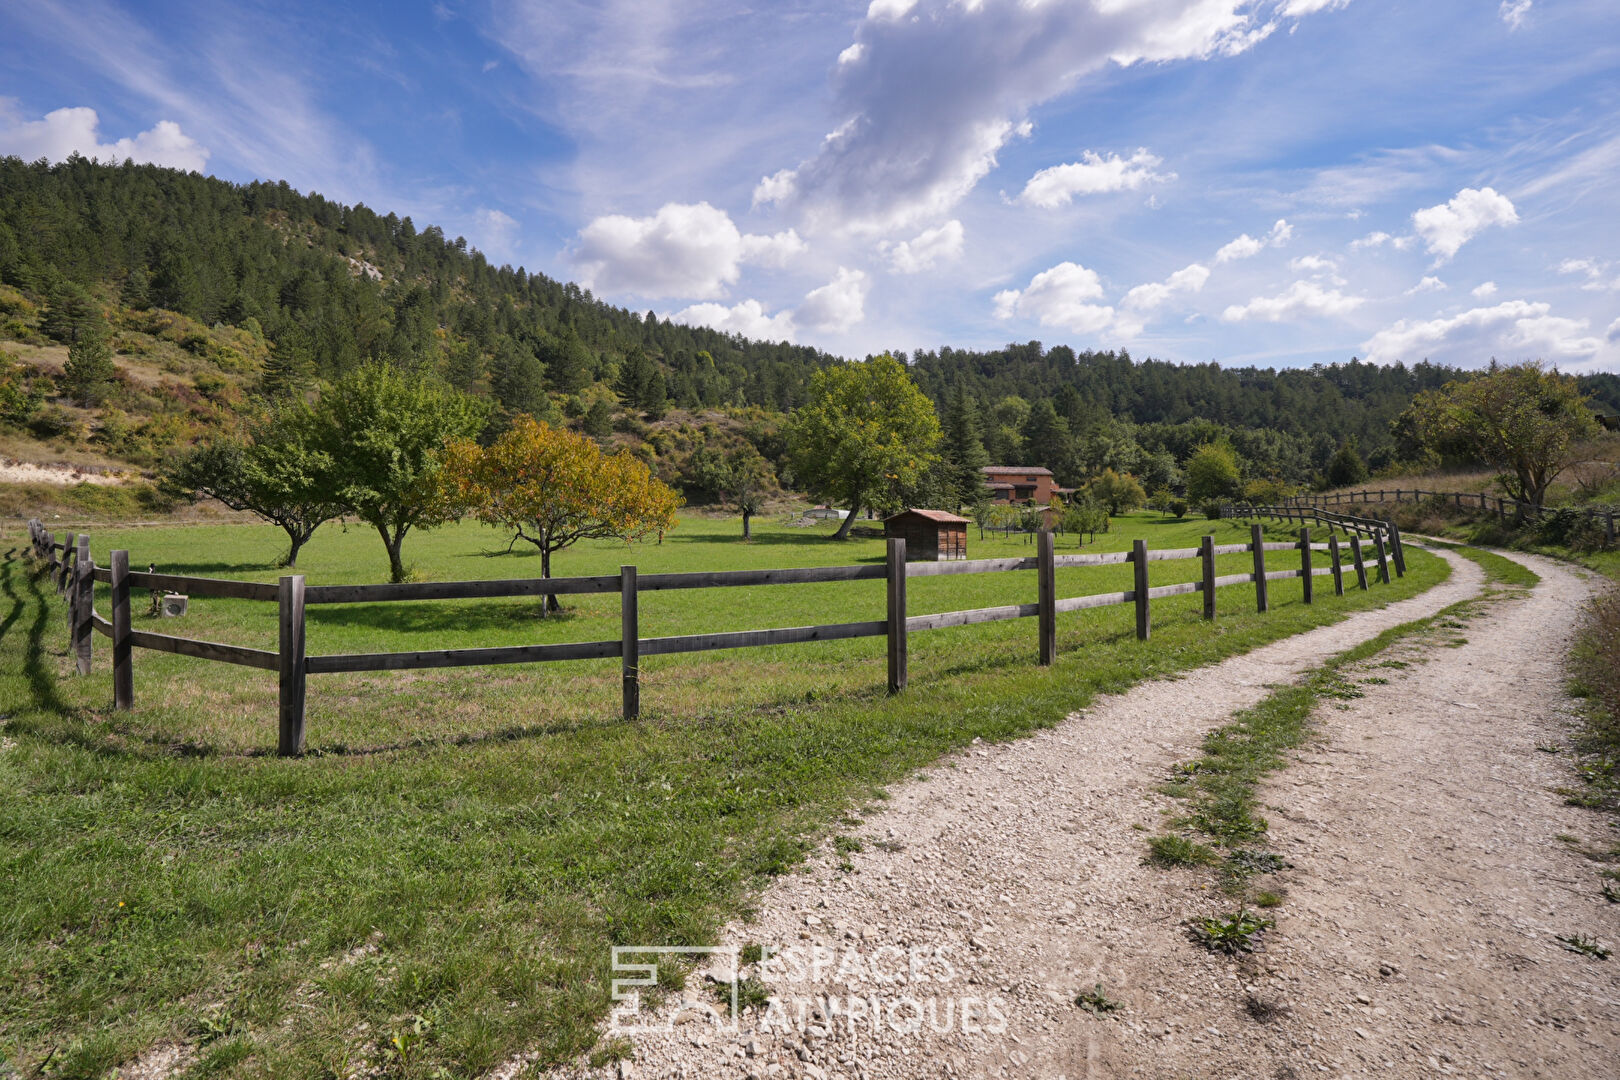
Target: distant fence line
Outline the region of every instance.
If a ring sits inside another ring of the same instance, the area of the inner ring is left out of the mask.
[[[1504,525],[1510,513],[1517,519],[1539,519],[1560,509],[1574,509],[1582,513],[1591,524],[1602,524],[1608,544],[1614,545],[1616,537],[1615,510],[1611,508],[1549,508],[1521,500],[1468,492],[1444,492],[1397,488],[1392,491],[1376,490],[1345,492],[1326,495],[1307,494],[1283,499],[1286,505],[1326,506],[1418,502],[1429,498],[1452,502],[1458,510],[1477,508],[1487,513],[1494,513]]]
[[[633,720],[640,712],[639,660],[645,656],[880,636],[887,637],[888,689],[895,694],[906,687],[909,633],[1029,617],[1038,619],[1038,664],[1051,665],[1057,653],[1057,614],[1098,607],[1132,603],[1138,640],[1151,637],[1150,600],[1202,592],[1204,619],[1215,620],[1218,588],[1252,583],[1258,612],[1269,611],[1269,581],[1302,578],[1304,603],[1314,602],[1314,578],[1331,574],[1335,595],[1343,596],[1347,570],[1359,590],[1369,589],[1368,555],[1360,533],[1368,533],[1376,549],[1376,581],[1388,584],[1392,557],[1397,576],[1404,575],[1404,558],[1393,523],[1322,514],[1349,522],[1348,563],[1336,532],[1324,543],[1312,542],[1310,526],[1300,528],[1297,541],[1266,542],[1257,522],[1248,543],[1219,545],[1207,534],[1198,548],[1151,550],[1139,539],[1130,551],[1057,555],[1051,531],[1039,532],[1035,557],[907,563],[904,539],[888,539],[885,564],[733,571],[639,574],[635,566],[622,566],[618,575],[392,584],[307,586],[303,575],[282,576],[277,584],[130,571],[128,550],[111,551],[108,566],[94,564],[88,534],[69,532],[61,542],[36,519],[29,522],[32,553],[49,567],[58,592],[69,602],[70,649],[79,675],[91,673],[93,632],[112,639],[114,708],[133,709],[133,648],[144,648],[279,673],[279,755],[298,756],[305,746],[306,676],[313,674],[620,658],[623,716]],[[621,636],[617,639],[572,643],[378,653],[306,655],[307,605],[546,596],[614,592],[620,594]],[[886,616],[881,620],[652,638],[639,636],[639,593],[674,589],[738,587],[883,579],[886,589]],[[277,603],[280,644],[272,651],[131,629],[130,593],[135,588],[167,589],[197,596]],[[913,616],[907,614],[906,583],[913,577],[1036,570],[1036,602]],[[1096,565],[1133,564],[1133,589],[1065,598],[1057,597],[1056,569]],[[1149,587],[1149,562],[1194,559],[1202,564],[1199,580]],[[1215,575],[1218,554],[1252,553],[1253,572]],[[1298,551],[1299,568],[1267,570],[1266,553]],[[93,607],[96,581],[111,587],[111,618],[104,617]],[[1328,552],[1328,566],[1314,566],[1316,552]]]

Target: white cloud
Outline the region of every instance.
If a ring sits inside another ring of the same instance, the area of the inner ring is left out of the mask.
[[[885,232],[946,215],[996,165],[998,152],[1023,130],[1031,109],[1072,89],[1077,79],[1111,65],[1205,59],[1242,53],[1275,31],[1282,20],[1330,6],[1325,0],[1292,0],[1288,6],[1253,0],[1154,0],[1147,2],[1056,3],[1021,0],[876,0],[856,28],[853,45],[832,69],[833,105],[838,131],[798,166],[798,197],[812,224],[837,229]]]
[[[964,230],[960,221],[953,219],[938,227],[924,231],[910,240],[897,243],[883,242],[878,249],[888,257],[891,266],[896,273],[910,274],[929,269],[939,263],[960,257],[964,248]]]
[[[584,282],[595,290],[639,295],[708,298],[724,295],[727,287],[737,281],[743,262],[778,266],[804,250],[804,243],[792,229],[771,236],[742,234],[725,212],[703,202],[695,204],[667,203],[650,217],[634,218],[621,215],[598,217],[581,230],[574,260]]]
[[[1352,241],[1350,245],[1351,250],[1357,250],[1380,247],[1394,239],[1389,233],[1382,231],[1375,231],[1362,238]]]
[[[1609,261],[1592,258],[1564,259],[1557,268],[1558,272],[1565,275],[1577,274],[1584,275],[1586,279],[1580,287],[1585,291],[1597,291],[1620,290],[1620,273],[1610,279],[1609,272],[1612,265]]]
[[[1343,7],[1348,4],[1350,0],[1287,0],[1282,7],[1282,14],[1296,17],[1316,13],[1327,9]]]
[[[1598,338],[1585,334],[1589,321],[1551,316],[1549,303],[1514,300],[1487,307],[1475,308],[1452,317],[1421,321],[1401,320],[1374,335],[1364,346],[1366,359],[1377,363],[1414,362],[1425,358],[1478,365],[1493,355],[1505,360],[1585,358],[1597,353],[1603,344]]]
[[[749,299],[730,307],[717,303],[709,302],[692,305],[670,316],[672,321],[689,325],[707,326],[722,332],[738,334],[751,338],[770,341],[793,340],[795,331],[792,313],[783,312],[770,316],[758,300]]]
[[[1423,277],[1418,283],[1406,291],[1405,295],[1410,296],[1425,292],[1438,291],[1444,291],[1449,288],[1447,284],[1436,276],[1429,275]]]
[[[1499,8],[1499,14],[1503,22],[1512,30],[1518,30],[1524,25],[1533,5],[1531,0],[1501,0]]]
[[[1114,319],[1114,308],[1089,302],[1103,296],[1103,288],[1096,272],[1068,260],[1035,275],[1025,290],[1004,290],[994,297],[996,318],[1005,320],[1017,316],[1037,319],[1041,325],[1062,327],[1076,333],[1097,333],[1108,328]]]
[[[1273,322],[1300,317],[1340,316],[1348,313],[1365,302],[1364,298],[1344,295],[1337,289],[1325,289],[1314,281],[1296,281],[1282,293],[1272,297],[1255,297],[1247,305],[1229,305],[1222,314],[1223,321],[1234,322],[1256,319]]]
[[[869,287],[869,277],[862,271],[839,267],[834,281],[809,292],[794,314],[795,323],[816,330],[837,333],[845,332],[864,320],[864,303]]]
[[[1257,239],[1244,233],[1219,249],[1216,255],[1216,263],[1222,263],[1252,257],[1268,247],[1280,247],[1288,241],[1292,233],[1292,226],[1284,219],[1280,219],[1274,225],[1270,233],[1264,237]]]
[[[1498,291],[1498,287],[1494,281],[1487,281],[1482,283],[1471,291],[1472,295],[1477,298],[1483,299],[1491,297]]]
[[[1068,205],[1076,195],[1090,195],[1137,189],[1148,182],[1167,182],[1175,179],[1175,173],[1160,174],[1153,171],[1163,160],[1140,147],[1128,160],[1112,154],[1105,158],[1092,151],[1084,151],[1080,162],[1059,165],[1039,170],[1030,178],[1019,198],[1022,203],[1048,209]]]
[[[1613,343],[1620,342],[1620,318],[1616,318],[1609,326],[1606,331],[1606,341]]]
[[[514,256],[515,243],[520,227],[517,220],[497,209],[479,208],[475,214],[475,221],[478,233],[477,243],[485,254],[499,260],[509,260]]]
[[[1416,211],[1412,216],[1414,229],[1425,240],[1427,252],[1438,256],[1437,264],[1451,259],[1465,243],[1489,226],[1517,224],[1519,218],[1511,201],[1490,187],[1480,189],[1464,188],[1448,202]]]
[[[796,172],[791,169],[783,169],[771,175],[762,178],[754,189],[752,202],[755,207],[781,202],[793,195],[796,187]]]
[[[129,160],[197,172],[205,171],[211,152],[182,131],[178,124],[163,119],[146,131],[106,144],[100,142],[98,113],[92,108],[76,107],[53,110],[37,121],[22,120],[12,99],[0,99],[0,154],[15,155],[29,162],[43,157],[57,163],[74,153],[104,162],[119,163]]]
[[[1210,276],[1210,269],[1200,264],[1194,263],[1170,275],[1165,281],[1138,285],[1129,290],[1120,303],[1114,324],[1110,329],[1110,336],[1127,340],[1132,339],[1143,332],[1148,317],[1178,294],[1197,293],[1201,291]]]

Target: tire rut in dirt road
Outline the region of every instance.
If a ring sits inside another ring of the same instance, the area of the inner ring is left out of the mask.
[[[902,786],[857,829],[865,850],[818,855],[804,872],[779,879],[761,896],[757,922],[729,927],[723,941],[786,947],[798,955],[766,982],[783,1009],[747,1017],[738,1035],[695,1022],[634,1038],[637,1076],[746,1077],[900,1077],[1267,1076],[1224,1050],[1227,1028],[1256,1022],[1237,1015],[1242,1000],[1232,964],[1196,949],[1180,930],[1183,919],[1227,906],[1217,894],[1188,895],[1185,879],[1143,866],[1144,840],[1169,801],[1157,792],[1173,762],[1195,754],[1206,732],[1325,659],[1389,629],[1478,594],[1484,577],[1475,563],[1443,553],[1453,568],[1449,580],[1416,597],[1269,645],[1232,659],[1104,699],[1052,729],[1009,744],[975,746]],[[1125,1007],[1118,1013],[1096,1018],[1074,1006],[1076,994],[1101,982]],[[792,970],[819,949],[824,970]],[[691,981],[690,999],[713,1000]],[[1207,1003],[1221,1022],[1202,1022]],[[964,1031],[963,1005],[973,1019]]]

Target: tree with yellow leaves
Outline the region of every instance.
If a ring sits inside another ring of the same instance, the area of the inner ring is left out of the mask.
[[[618,538],[630,542],[674,528],[680,499],[672,488],[653,477],[649,468],[626,451],[607,456],[591,438],[521,415],[501,437],[487,448],[465,439],[449,446],[442,475],[453,500],[487,524],[512,530],[514,544],[521,539],[534,544],[540,551],[542,578],[551,577],[551,556],[582,539]],[[547,597],[546,610],[560,609],[554,595]]]

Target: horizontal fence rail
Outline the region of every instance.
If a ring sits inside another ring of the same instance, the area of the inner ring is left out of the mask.
[[[1397,488],[1392,490],[1371,490],[1294,496],[1284,500],[1285,504],[1323,508],[1329,506],[1415,503],[1432,500],[1450,503],[1458,510],[1475,509],[1494,515],[1505,524],[1511,514],[1516,520],[1539,519],[1559,510],[1521,500],[1473,492],[1448,492]],[[1607,544],[1612,546],[1616,539],[1616,509],[1612,507],[1579,507],[1574,509],[1583,515],[1590,524],[1603,527]]]
[[[1199,547],[1151,550],[1139,539],[1129,551],[1058,555],[1051,530],[1038,533],[1035,557],[907,563],[904,539],[890,538],[883,564],[639,575],[634,565],[616,575],[395,584],[306,586],[303,575],[287,575],[274,584],[129,570],[129,552],[113,550],[105,567],[93,563],[89,535],[70,533],[60,542],[37,520],[29,522],[32,554],[48,568],[55,588],[68,600],[71,650],[79,674],[90,674],[93,633],[112,642],[114,705],[123,710],[133,708],[133,649],[137,648],[279,672],[279,753],[288,757],[303,753],[307,675],[618,658],[622,665],[624,717],[640,715],[640,657],[885,636],[890,692],[906,688],[909,633],[1036,617],[1039,664],[1053,664],[1057,651],[1057,614],[1131,604],[1139,640],[1151,637],[1151,600],[1202,593],[1202,617],[1216,619],[1218,589],[1252,585],[1257,612],[1269,610],[1268,583],[1300,578],[1305,603],[1313,603],[1315,577],[1332,576],[1335,595],[1344,595],[1347,577],[1361,591],[1373,580],[1388,584],[1391,556],[1397,576],[1405,573],[1399,530],[1389,521],[1291,504],[1271,507],[1224,507],[1222,517],[1270,517],[1302,523],[1295,541],[1266,541],[1260,524],[1252,523],[1249,543],[1217,545],[1209,534]],[[305,612],[309,605],[530,597],[620,593],[621,638],[587,642],[373,653],[307,655]],[[881,620],[641,638],[638,597],[641,592],[884,580],[887,615]],[[173,590],[193,596],[268,602],[278,605],[279,644],[273,651],[131,629],[131,589]],[[909,579],[958,574],[1024,572],[1036,572],[1036,602],[908,616],[905,585]],[[1134,585],[1129,589],[1071,597],[1057,596],[1056,569],[1132,565]],[[1196,580],[1149,586],[1149,563],[1196,559],[1202,571]],[[1218,555],[1252,554],[1253,571],[1216,575]],[[111,588],[111,618],[94,610],[94,587],[99,582]],[[1307,520],[1329,527],[1328,542],[1313,542]],[[1267,568],[1268,556],[1286,557],[1297,553],[1297,566]],[[1376,567],[1370,575],[1363,536],[1374,544]],[[1326,566],[1313,563],[1318,552],[1327,554]],[[1344,545],[1333,529],[1349,536]]]

